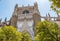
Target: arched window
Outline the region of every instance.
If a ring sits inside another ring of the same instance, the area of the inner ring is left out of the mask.
[[[23,13],[24,14],[28,14],[30,12],[28,10],[24,10]]]

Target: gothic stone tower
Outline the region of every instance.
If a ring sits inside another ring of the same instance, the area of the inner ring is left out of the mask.
[[[18,31],[23,32],[23,31],[27,31],[32,37],[33,39],[34,33],[34,29],[33,31],[34,27],[39,20],[40,22],[40,13],[39,12],[37,3],[34,3],[34,6],[26,6],[18,7],[18,4],[16,4],[13,14],[10,20],[11,21],[11,25],[15,26],[16,27]]]

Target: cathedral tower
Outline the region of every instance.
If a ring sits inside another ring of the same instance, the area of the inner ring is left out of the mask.
[[[33,39],[34,34],[34,30],[33,30],[37,22],[40,21],[40,13],[39,12],[37,3],[34,3],[34,6],[26,6],[18,7],[18,4],[16,4],[15,8],[10,21],[11,21],[11,25],[15,26],[16,27],[18,31],[22,32],[26,30],[26,31],[30,32],[29,33],[32,37]]]

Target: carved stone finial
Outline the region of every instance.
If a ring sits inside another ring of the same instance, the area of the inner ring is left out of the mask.
[[[34,4],[34,10],[37,11],[38,11],[38,5],[36,1]]]
[[[24,5],[21,6],[24,7]]]
[[[15,6],[15,11],[17,11],[18,5],[17,3]]]
[[[50,14],[48,12],[48,17],[50,17]]]
[[[0,28],[2,25],[2,21],[1,23],[2,19],[1,17],[0,20]]]
[[[0,23],[2,20],[2,18],[0,18]]]
[[[45,20],[47,20],[47,13],[46,16]]]
[[[18,6],[18,4],[16,4],[15,7],[16,9]]]
[[[5,17],[5,23],[7,21],[7,17]]]
[[[30,6],[29,3],[28,6]]]
[[[9,22],[9,25],[11,25],[11,19]]]
[[[47,13],[46,16],[47,18]]]
[[[50,20],[50,14],[48,14],[50,13],[46,14],[46,16],[45,20],[51,21]]]
[[[37,2],[35,2],[34,5],[37,5]]]

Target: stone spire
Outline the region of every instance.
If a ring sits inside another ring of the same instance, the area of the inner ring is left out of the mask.
[[[50,15],[48,12],[48,16],[49,22],[51,20]]]
[[[24,7],[24,5],[21,6]]]
[[[36,1],[34,4],[34,10],[38,10],[38,5]]]
[[[7,22],[7,17],[5,17],[5,22]]]
[[[28,8],[30,5],[31,4],[28,4]]]
[[[48,14],[50,13],[46,14],[46,16],[45,20],[51,21],[50,20],[50,14]]]
[[[16,12],[18,8],[18,4],[16,4],[15,7],[14,11]]]
[[[15,7],[16,9],[18,6],[18,4],[16,4]]]
[[[47,20],[48,16],[47,18],[47,13],[46,16],[45,20]]]
[[[16,16],[17,16],[18,6],[18,4],[16,4],[14,10],[12,17],[13,15]]]
[[[48,12],[48,17],[50,17],[50,14]]]
[[[1,17],[0,22],[1,24],[2,19]]]
[[[0,17],[0,28],[2,25],[2,21],[1,23],[2,19]]]
[[[5,17],[4,21],[4,25],[6,25],[7,19],[7,17]]]

